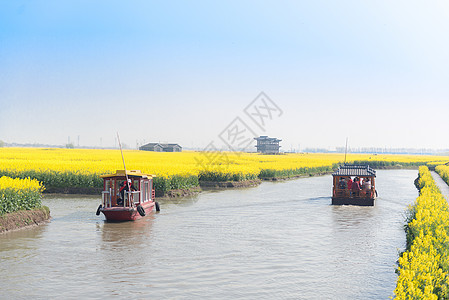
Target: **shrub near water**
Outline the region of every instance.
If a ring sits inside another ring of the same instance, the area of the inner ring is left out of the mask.
[[[44,188],[36,179],[14,179],[4,176],[0,178],[0,215],[20,210],[29,210],[35,208],[41,207],[41,193],[43,192]]]
[[[397,286],[394,292],[397,299],[447,299],[449,295],[449,263],[448,259],[449,249],[449,207],[447,202],[441,194],[432,177],[427,167],[424,166],[419,169],[419,182],[420,194],[413,205],[409,209],[408,222],[406,226],[407,244],[407,249],[399,259]]]
[[[198,186],[198,177],[193,175],[189,176],[185,176],[171,175],[173,176],[161,177],[156,177],[153,179],[154,185],[154,189],[157,191],[161,191],[166,192],[170,190],[181,189],[187,189],[196,186]]]
[[[77,170],[71,171],[63,171],[47,170],[43,171],[29,170],[18,171],[18,170],[8,170],[0,170],[0,176],[7,176],[7,177],[24,179],[28,178],[32,178],[37,180],[47,187],[56,187],[60,188],[69,187],[103,187],[103,180],[99,176],[102,174],[92,173],[84,173]]]

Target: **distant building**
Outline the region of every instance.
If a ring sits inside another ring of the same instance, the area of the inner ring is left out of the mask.
[[[140,147],[139,146],[139,150],[150,151],[159,152],[163,152],[163,148],[161,144],[157,143],[150,143],[145,145],[144,145]]]
[[[271,138],[267,136],[261,136],[257,138],[253,138],[257,141],[257,145],[254,147],[257,147],[257,152],[258,152],[266,154],[278,154],[280,146],[279,143],[282,140],[275,138]]]
[[[139,150],[147,151],[162,152],[182,152],[182,147],[178,144],[169,144],[153,143],[149,143],[140,147],[139,146]]]
[[[180,145],[176,144],[161,144],[164,152],[182,152],[182,147]]]

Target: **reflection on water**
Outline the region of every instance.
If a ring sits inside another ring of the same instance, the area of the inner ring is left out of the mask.
[[[316,299],[384,299],[391,295],[395,285],[395,265],[398,249],[404,248],[403,215],[406,206],[418,196],[412,182],[418,172],[412,170],[378,171],[377,185],[379,194],[375,207],[330,206],[331,176],[307,178],[277,183],[267,182],[255,188],[205,192],[198,196],[182,200],[160,200],[161,212],[152,214],[136,222],[118,223],[106,223],[103,216],[96,216],[95,211],[100,201],[99,197],[71,196],[47,196],[43,202],[51,208],[52,222],[29,230],[14,232],[0,236],[0,271],[2,275],[0,286],[3,298],[100,298],[114,296],[121,298],[233,299],[237,298]]]
[[[97,230],[101,232],[102,240],[102,250],[120,251],[128,248],[135,249],[145,245],[144,240],[151,238],[152,228],[152,224],[154,220],[154,214],[150,214],[149,216],[134,222],[126,222],[122,223],[106,222],[96,225]]]

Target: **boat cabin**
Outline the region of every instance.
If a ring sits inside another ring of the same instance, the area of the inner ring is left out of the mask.
[[[122,206],[123,207],[132,207],[153,200],[155,196],[155,193],[153,187],[153,175],[144,174],[137,170],[127,171],[126,175],[124,170],[117,170],[115,174],[102,175],[99,177],[103,178],[103,189],[102,196],[103,208]],[[127,177],[129,181],[129,189],[126,183]]]
[[[377,194],[375,186],[376,171],[368,165],[348,165],[346,164],[339,167],[338,170],[333,173],[333,180],[332,203],[334,205],[350,205],[373,206]]]

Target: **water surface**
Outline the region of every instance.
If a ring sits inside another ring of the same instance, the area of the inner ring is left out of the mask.
[[[106,223],[103,216],[96,217],[95,212],[101,197],[83,196],[46,196],[44,203],[51,208],[52,222],[35,228],[0,235],[0,266],[2,299],[23,298],[45,299],[52,298],[97,298],[113,296],[118,298],[191,299],[388,299],[395,287],[395,269],[399,250],[404,249],[405,239],[403,228],[405,208],[418,197],[413,182],[417,175],[417,170],[380,170],[376,179],[379,196],[374,207],[331,206],[331,176],[312,177],[282,182],[265,182],[254,188],[206,192],[192,198],[161,201],[161,211],[136,222],[120,223]]]

